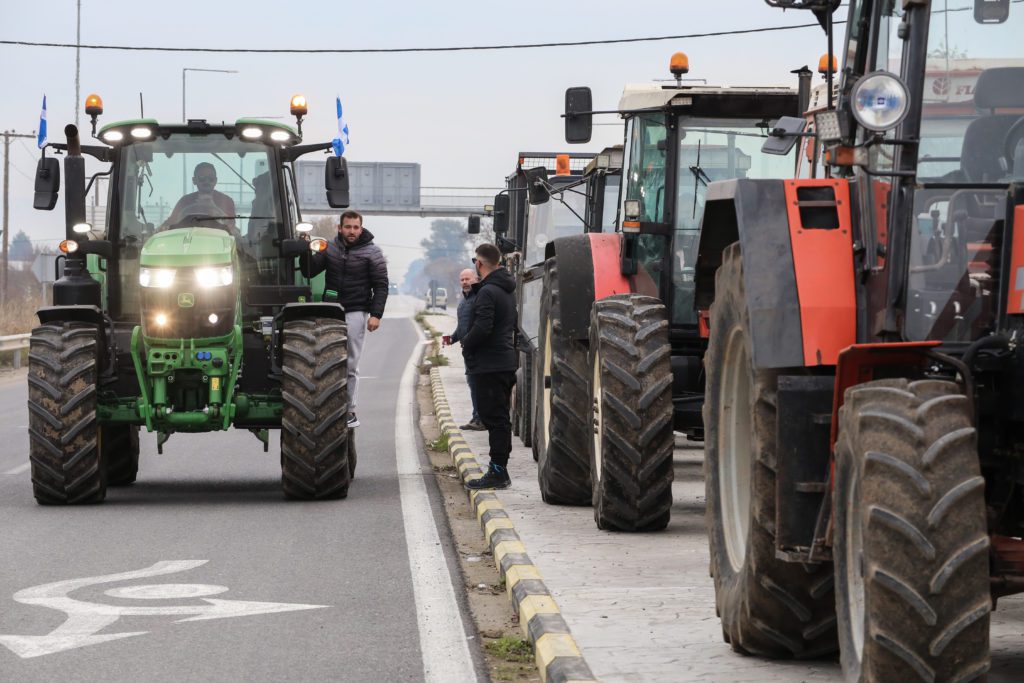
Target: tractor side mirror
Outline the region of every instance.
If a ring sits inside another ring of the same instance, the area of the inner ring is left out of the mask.
[[[57,158],[41,158],[37,165],[34,189],[34,200],[33,205],[36,210],[53,210],[57,201],[60,188],[60,165]]]
[[[785,156],[789,154],[798,141],[803,137],[803,132],[806,125],[806,120],[800,117],[784,117],[779,119],[762,146],[761,151],[766,154]]]
[[[309,251],[309,242],[302,239],[282,239],[280,242],[280,249],[282,257],[289,258],[302,255]]]
[[[510,198],[508,194],[500,194],[495,196],[494,202],[493,219],[493,230],[496,235],[502,235],[508,233],[509,222]]]
[[[468,234],[476,235],[480,233],[481,227],[481,221],[480,216],[475,214],[469,216],[467,226],[467,230]]]
[[[974,0],[974,18],[977,23],[982,24],[997,24],[1005,22],[1008,18],[1010,10],[1010,0]]]
[[[325,167],[325,188],[328,205],[332,208],[346,208],[350,206],[349,191],[349,177],[346,160],[342,157],[333,156],[328,158]]]
[[[544,166],[525,170],[528,193],[528,200],[529,204],[534,205],[544,204],[550,200],[550,192],[547,183],[547,170]]]
[[[566,90],[565,97],[565,139],[567,143],[576,144],[591,142],[593,119],[592,93],[589,87],[573,87]]]

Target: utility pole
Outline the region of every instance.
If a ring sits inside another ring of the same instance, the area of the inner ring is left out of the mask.
[[[8,299],[8,256],[9,234],[9,156],[10,139],[15,138],[24,138],[35,139],[35,135],[18,134],[14,131],[4,130],[3,135],[3,149],[4,153],[3,174],[2,252],[2,261],[0,261],[0,305],[5,305]]]
[[[76,34],[76,62],[75,85],[75,98],[74,107],[76,128],[80,128],[79,122],[80,98],[80,56],[81,34],[81,0],[77,0],[77,7]]]

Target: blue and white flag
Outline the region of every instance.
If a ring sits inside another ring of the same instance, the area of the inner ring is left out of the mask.
[[[46,97],[44,93],[37,138],[37,146],[41,149],[45,146],[47,138],[47,118]]]
[[[349,143],[349,131],[347,123],[344,122],[342,105],[339,96],[336,99],[336,105],[338,128],[338,137],[334,138],[332,142],[333,148],[336,156],[341,157],[344,153],[346,147]]]

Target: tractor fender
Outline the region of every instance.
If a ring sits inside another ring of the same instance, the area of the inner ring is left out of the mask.
[[[92,305],[62,305],[39,308],[36,312],[41,324],[72,322],[80,322],[96,324],[102,332],[106,322],[104,314],[99,307]]]
[[[341,320],[345,320],[345,312],[341,304],[329,302],[309,302],[305,303],[286,303],[276,317],[275,328],[287,322],[298,319],[313,318],[329,318]]]
[[[697,310],[707,312],[715,299],[715,278],[725,247],[739,241],[743,261],[743,273],[751,330],[753,364],[757,369],[835,366],[841,351],[856,342],[856,296],[849,184],[847,180],[829,179],[781,180],[739,179],[709,184],[702,224],[695,275]]]
[[[593,301],[616,294],[629,293],[633,290],[629,278],[622,275],[620,265],[621,233],[589,233],[558,238],[547,244],[545,251],[545,258],[557,257],[560,298],[560,316],[563,332],[568,338],[585,342],[589,341],[590,314]]]

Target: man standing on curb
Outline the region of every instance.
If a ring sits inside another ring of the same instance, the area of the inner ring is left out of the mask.
[[[507,465],[511,451],[510,399],[518,362],[514,340],[517,318],[514,294],[515,281],[512,275],[500,265],[500,253],[496,246],[486,243],[477,247],[476,256],[473,260],[481,281],[471,287],[475,293],[469,330],[461,340],[468,374],[477,388],[478,411],[489,437],[490,464],[484,476],[465,484],[471,490],[508,488],[510,484]]]
[[[474,269],[465,269],[460,274],[460,283],[463,293],[463,299],[459,302],[457,310],[457,326],[455,331],[449,336],[442,337],[445,345],[450,345],[461,341],[469,331],[472,317],[472,309],[476,294],[473,290],[473,285],[479,281]],[[477,391],[473,375],[468,374],[468,363],[466,378],[470,393],[472,411],[471,420],[466,424],[459,427],[464,431],[482,431],[486,429],[480,419],[478,410]],[[465,348],[462,353],[465,357]]]
[[[360,425],[356,415],[358,380],[358,367],[366,331],[374,332],[379,328],[388,295],[389,286],[386,260],[380,248],[373,243],[374,235],[363,227],[361,213],[349,210],[341,215],[337,237],[329,242],[327,251],[313,255],[307,277],[313,277],[326,270],[324,301],[338,301],[344,307],[348,338],[348,387],[349,403],[348,426],[354,428]]]

